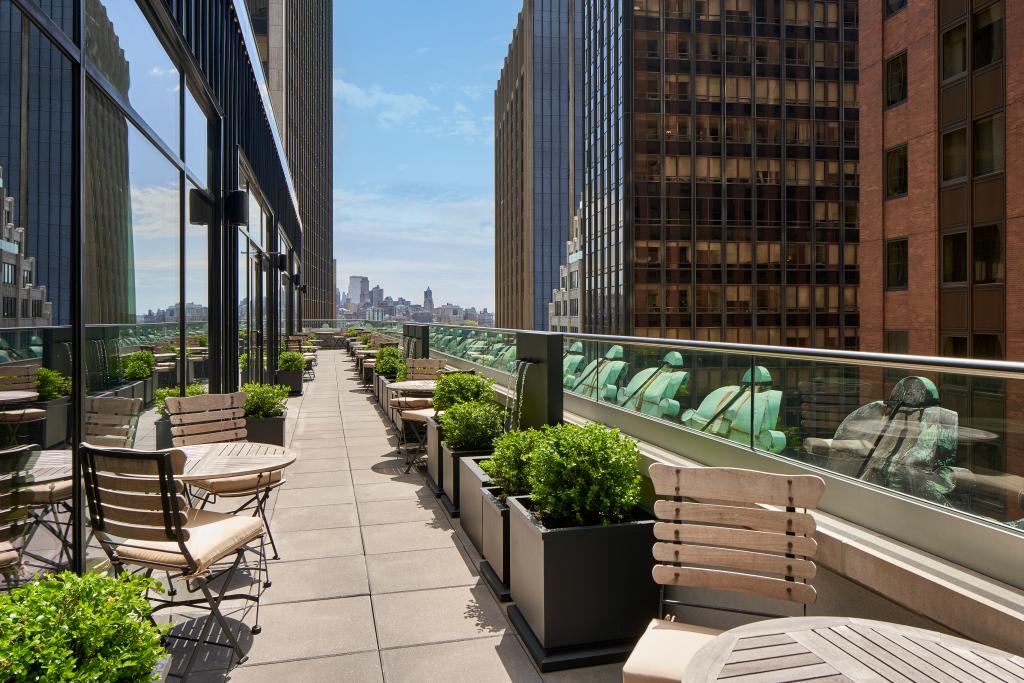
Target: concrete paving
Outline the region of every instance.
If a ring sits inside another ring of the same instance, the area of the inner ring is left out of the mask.
[[[258,618],[263,632],[254,636],[248,630],[257,618],[250,604],[232,605],[225,610],[250,658],[243,664],[233,663],[224,648],[204,646],[190,681],[285,682],[291,681],[398,682],[458,682],[621,681],[621,664],[539,675],[501,607],[477,574],[477,552],[435,500],[419,473],[406,475],[394,449],[397,441],[367,390],[359,385],[350,357],[344,351],[321,351],[315,380],[306,383],[304,396],[288,401],[288,444],[300,457],[287,473],[287,482],[272,499],[271,524],[282,558],[271,563],[272,586],[266,590]],[[204,616],[186,611],[170,616],[176,633],[198,633]],[[180,641],[172,647],[176,668],[182,666],[191,645]]]

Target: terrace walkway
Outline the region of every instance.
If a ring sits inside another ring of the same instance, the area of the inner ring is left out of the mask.
[[[306,383],[305,396],[289,401],[288,432],[291,447],[301,455],[299,461],[287,471],[287,484],[275,495],[271,522],[283,559],[271,565],[273,584],[265,593],[260,615],[263,632],[255,638],[242,631],[250,660],[224,675],[227,649],[205,648],[192,681],[291,681],[400,682],[459,681],[478,683],[494,681],[621,681],[621,666],[606,666],[539,676],[500,606],[476,574],[476,552],[435,500],[419,474],[404,475],[394,452],[395,440],[368,393],[358,385],[350,358],[344,351],[321,351],[316,381]],[[191,614],[189,619],[175,618],[179,630],[196,632],[202,623]],[[230,613],[231,618],[253,624],[254,610],[242,607]],[[188,649],[177,645],[175,662],[182,663]]]

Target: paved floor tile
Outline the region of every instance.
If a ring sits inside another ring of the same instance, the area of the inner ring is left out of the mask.
[[[444,681],[448,683],[475,683],[485,681],[492,683],[510,682],[515,683],[539,683],[540,679],[521,644],[514,635],[506,635],[499,637],[490,637],[458,642],[400,648],[382,651],[381,655],[386,679],[389,683],[409,683],[425,681]]]
[[[452,547],[454,543],[452,529],[449,523],[443,519],[379,525],[363,527],[363,536],[366,555],[400,551],[417,550],[436,548]]]
[[[274,538],[282,561],[305,560],[318,558],[347,556],[363,554],[362,535],[358,526],[295,531],[280,531],[276,529]],[[280,573],[288,573],[289,567],[275,570]]]
[[[350,486],[352,482],[350,473],[347,469],[341,470],[300,473],[289,468],[283,488],[288,489],[318,488],[340,486]],[[313,459],[312,463],[321,462]]]
[[[270,604],[335,598],[366,594],[369,592],[365,559],[361,554],[347,557],[339,557],[285,562],[271,566],[270,571],[273,584],[264,594],[264,604]]]
[[[378,639],[381,649],[411,645],[470,639],[504,634],[507,624],[498,605],[484,585],[385,594],[373,596],[373,607]]]
[[[326,656],[373,650],[377,647],[369,596],[261,606],[260,621],[264,631],[257,636],[250,652],[250,664]]]
[[[271,526],[274,534],[284,531],[297,531],[358,526],[359,520],[355,503],[333,505],[326,505],[281,509],[275,509],[271,517]]]
[[[366,556],[366,564],[371,590],[375,594],[458,586],[475,585],[478,577],[468,560],[457,547],[391,553]]]
[[[395,481],[378,483],[355,485],[354,492],[357,502],[364,502],[410,498],[414,496],[434,496],[422,479],[418,482],[402,481]]]
[[[349,456],[349,467],[353,470],[367,470],[372,469],[378,471],[389,471],[400,467],[404,472],[405,464],[404,457],[395,455],[393,447],[390,452],[381,455],[367,456],[353,455]]]
[[[421,521],[440,523],[447,520],[435,499],[422,497],[385,501],[361,502],[357,504],[360,523],[364,526]]]
[[[347,683],[381,683],[383,679],[379,652],[373,651],[346,655],[303,660],[276,664],[251,665],[247,664],[237,668],[231,673],[230,682],[235,683],[287,683],[292,681],[313,682],[343,681]],[[199,683],[206,683],[202,678]]]
[[[298,474],[325,472],[344,470],[349,470],[349,464],[347,456],[318,459],[309,459],[301,457],[287,469],[286,476],[289,479]]]
[[[316,506],[355,502],[352,486],[335,486],[327,488],[283,489],[279,491],[275,509]]]

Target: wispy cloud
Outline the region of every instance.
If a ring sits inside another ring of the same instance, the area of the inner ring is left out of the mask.
[[[342,104],[351,107],[375,112],[377,121],[383,128],[389,128],[412,121],[425,113],[436,109],[429,101],[418,95],[407,93],[392,93],[375,86],[366,89],[335,76],[333,87],[334,98]]]

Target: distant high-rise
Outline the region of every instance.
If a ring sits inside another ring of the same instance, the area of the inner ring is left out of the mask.
[[[369,304],[369,279],[365,276],[350,276],[349,280],[348,295],[350,302],[356,307]]]
[[[423,307],[426,311],[433,312],[434,308],[434,304],[433,300],[432,291],[429,286],[424,292]]]
[[[371,306],[378,307],[384,302],[384,291],[378,284],[370,290],[369,297],[369,302]]]
[[[580,49],[580,43],[571,33],[572,0],[525,0],[495,92],[495,259],[496,323],[501,327],[547,330],[548,303],[551,291],[558,286],[560,264],[564,262],[568,228],[582,181],[572,171],[582,172],[582,147],[579,136],[582,114],[581,102],[572,100],[574,74],[570,55]]]
[[[247,0],[271,100],[279,125],[300,206],[300,213],[303,226],[301,257],[301,282],[307,288],[302,297],[302,316],[306,319],[333,318],[335,282],[333,272],[333,61],[333,9],[331,0]]]

